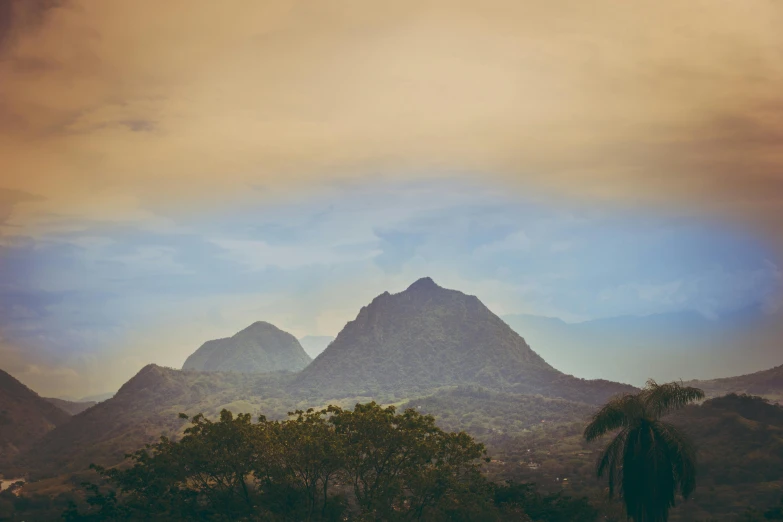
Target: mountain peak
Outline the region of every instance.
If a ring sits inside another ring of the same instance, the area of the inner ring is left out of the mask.
[[[418,291],[438,289],[442,288],[435,283],[432,278],[428,277],[422,277],[413,283],[408,287],[406,291]]]
[[[228,338],[207,341],[185,361],[182,369],[202,371],[227,371],[247,373],[260,373],[285,370],[290,371],[299,371],[312,361],[296,338],[290,334],[265,321],[257,321]]]

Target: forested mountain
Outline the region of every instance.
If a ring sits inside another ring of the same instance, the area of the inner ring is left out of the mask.
[[[298,390],[308,390],[311,396],[334,397],[358,395],[376,396],[380,393],[390,393],[403,397],[420,394],[439,386],[471,383],[518,393],[530,393],[596,403],[614,394],[632,390],[631,386],[605,381],[587,381],[563,374],[550,365],[528,346],[524,339],[485,306],[477,297],[442,288],[429,278],[423,278],[412,284],[407,290],[393,295],[386,292],[361,309],[356,319],[348,323],[324,352],[299,374],[292,385]]]
[[[183,366],[183,370],[214,371],[225,371],[247,373],[261,373],[285,370],[292,371],[299,371],[310,363],[311,359],[294,336],[266,322],[258,321],[229,338],[207,341],[187,359]]]
[[[56,427],[67,423],[70,418],[70,414],[40,396],[3,370],[0,370],[0,474],[17,454],[30,448],[34,443],[48,432]]]
[[[700,380],[688,381],[689,385],[698,387],[704,390],[708,397],[715,397],[731,393],[743,393],[751,395],[763,396],[774,402],[783,402],[783,364],[770,369],[740,376],[709,380]]]
[[[22,397],[29,417],[30,444],[5,445],[22,454],[14,460],[34,479],[84,471],[91,463],[112,466],[121,462],[124,455],[158,439],[161,434],[178,438],[185,426],[179,412],[217,417],[221,409],[275,419],[285,418],[287,412],[332,404],[343,407],[373,400],[434,415],[439,425],[448,430],[464,430],[488,445],[496,458],[489,465],[488,477],[542,482],[544,490],[557,491],[545,484],[566,476],[575,493],[601,496],[593,477],[593,449],[580,441],[581,430],[596,406],[611,396],[635,390],[630,386],[608,381],[588,381],[559,372],[529,347],[525,340],[474,297],[440,287],[426,277],[399,294],[384,293],[365,306],[316,359],[301,372],[248,373],[235,370],[237,363],[247,369],[250,359],[260,353],[267,361],[259,367],[279,367],[286,354],[307,357],[297,339],[266,323],[257,323],[228,339],[208,342],[189,359],[182,371],[148,364],[112,397],[72,417],[5,374],[0,374],[0,415],[9,415],[10,397]],[[736,514],[743,505],[770,503],[771,491],[780,481],[783,409],[756,399],[728,395],[685,410],[674,419],[692,433],[711,478],[701,482],[694,502],[673,513],[680,520],[696,520],[716,513],[707,508],[713,504]],[[774,394],[780,385],[780,368],[734,378],[688,383],[704,388],[709,395],[730,391]]]
[[[177,434],[182,424],[178,418],[179,412],[198,413],[214,416],[224,407],[236,412],[259,412],[259,396],[266,394],[263,385],[257,386],[259,376],[251,374],[208,372],[189,372],[148,365],[122,387],[115,396],[74,417],[72,421],[54,430],[39,441],[34,450],[22,456],[21,461],[29,469],[46,475],[86,469],[90,463],[115,464],[123,459],[124,454],[158,438],[161,434],[172,435]],[[264,410],[275,409],[274,403],[264,403]],[[270,376],[271,381],[278,377]],[[280,410],[286,411],[285,405]]]
[[[164,433],[171,435],[181,428],[176,415],[181,412],[215,415],[223,406],[235,412],[281,416],[297,407],[321,406],[334,402],[346,404],[374,398],[391,402],[395,396],[408,399],[429,395],[444,385],[474,383],[509,394],[520,403],[535,403],[538,410],[553,410],[543,416],[587,411],[585,402],[598,402],[613,394],[633,389],[629,386],[605,381],[586,381],[559,373],[529,348],[525,342],[475,297],[438,287],[431,279],[422,279],[398,295],[384,294],[373,301],[308,368],[299,374],[180,371],[149,365],[123,386],[115,396],[78,415],[72,423],[51,433],[24,459],[31,468],[50,473],[83,468],[92,461],[109,464],[117,463],[126,451],[134,449]],[[305,352],[294,338],[265,323],[257,323],[228,340],[207,343],[186,362],[185,368],[225,369],[268,346],[269,338],[277,340],[277,354]],[[523,393],[535,393],[579,401],[581,405],[530,398],[520,402]],[[449,408],[452,397],[440,395],[434,399],[435,410]]]

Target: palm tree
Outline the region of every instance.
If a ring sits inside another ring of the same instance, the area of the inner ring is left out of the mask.
[[[679,491],[685,499],[693,492],[695,486],[696,454],[695,448],[686,435],[674,426],[661,420],[663,416],[705,396],[702,390],[673,383],[660,385],[650,379],[643,390],[635,394],[627,394],[613,399],[594,414],[583,435],[588,442],[619,429],[617,434],[604,450],[597,464],[597,474],[599,478],[608,473],[610,498],[617,492],[623,499],[627,515],[636,522],[667,522],[669,509],[675,505],[675,495]]]

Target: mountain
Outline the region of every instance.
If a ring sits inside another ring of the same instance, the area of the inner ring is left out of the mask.
[[[94,401],[86,401],[82,402],[72,401],[56,398],[45,398],[45,400],[71,415],[76,415],[98,403]]]
[[[516,393],[538,394],[593,403],[602,401],[611,395],[634,390],[632,386],[604,381],[587,381],[564,374],[553,368],[528,346],[524,339],[485,306],[477,297],[442,288],[429,278],[422,278],[399,294],[383,293],[361,309],[356,319],[348,323],[329,346],[306,368],[297,376],[293,384],[298,389],[307,390],[311,396],[334,397],[357,395],[376,396],[390,395],[400,397],[420,395],[443,385],[474,384]]]
[[[71,421],[58,427],[39,440],[34,449],[21,456],[19,463],[39,477],[86,469],[90,463],[112,465],[122,461],[124,454],[156,440],[162,434],[169,436],[177,435],[186,423],[177,417],[180,412],[190,414],[203,413],[209,417],[216,417],[222,408],[226,408],[236,413],[251,413],[255,416],[262,412],[269,417],[283,416],[295,406],[274,394],[290,376],[285,374],[269,374],[262,376],[256,374],[238,373],[180,371],[151,364],[145,367],[121,387],[115,396],[88,409],[73,417]],[[270,400],[271,395],[279,398]]]
[[[687,382],[686,384],[698,387],[705,391],[707,397],[715,397],[731,393],[761,396],[773,401],[783,403],[783,364],[770,369],[740,376],[708,380],[696,380]]]
[[[299,371],[310,363],[310,358],[295,337],[269,323],[258,321],[229,338],[207,341],[187,359],[183,366],[183,370],[211,371],[227,371],[245,373],[262,373],[285,370],[290,371]]]
[[[46,400],[4,371],[0,370],[0,470],[9,464],[12,458],[31,447],[35,442],[57,426],[65,425],[71,419],[69,414]]]
[[[773,331],[769,323],[774,319],[755,308],[747,308],[724,316],[717,320],[711,320],[696,312],[663,313],[644,316],[624,316],[605,318],[575,323],[568,323],[556,318],[527,315],[507,315],[502,318],[536,348],[549,363],[563,371],[593,378],[619,379],[641,385],[650,377],[662,382],[690,378],[707,378],[724,373],[727,367],[748,371],[769,365],[772,354],[777,354],[779,338],[772,335],[765,336],[758,333]],[[738,345],[750,343],[755,347],[752,353],[735,349]],[[612,360],[611,366],[603,363],[607,360]]]
[[[303,348],[310,357],[314,359],[316,357],[335,339],[331,336],[306,336],[299,339],[299,341]]]

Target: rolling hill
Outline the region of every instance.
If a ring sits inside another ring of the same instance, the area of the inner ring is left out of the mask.
[[[266,414],[273,418],[275,411],[280,417],[292,408],[292,403],[271,397],[290,376],[283,374],[260,375],[234,372],[200,372],[175,370],[151,364],[145,367],[120,388],[115,396],[73,417],[71,421],[53,430],[38,441],[33,451],[29,451],[20,457],[20,463],[40,476],[53,475],[68,471],[84,470],[92,463],[111,465],[120,462],[125,454],[159,438],[163,434],[170,436],[177,435],[185,423],[177,417],[180,412],[191,414],[201,413],[214,418],[223,407],[237,413]]]
[[[768,399],[774,402],[783,403],[783,364],[770,369],[740,376],[708,380],[697,380],[686,382],[689,385],[698,387],[705,391],[707,397],[716,397],[732,393],[760,396]]]
[[[207,341],[184,362],[183,370],[214,371],[249,373],[261,373],[285,370],[290,371],[299,371],[310,363],[311,359],[294,336],[266,322],[258,321],[229,338]]]

